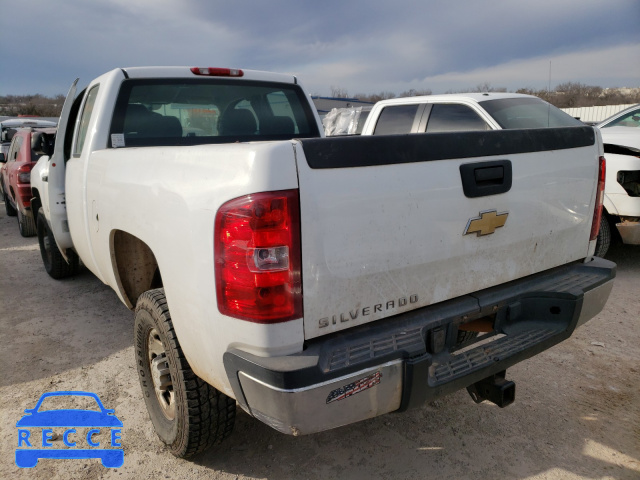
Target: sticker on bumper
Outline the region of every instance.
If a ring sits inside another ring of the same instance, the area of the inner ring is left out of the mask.
[[[328,396],[326,402],[327,404],[342,400],[356,394],[366,390],[380,383],[382,375],[382,373],[378,371],[368,376],[342,387],[332,391]]]

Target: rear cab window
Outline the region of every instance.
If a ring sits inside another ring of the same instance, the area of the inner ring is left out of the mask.
[[[122,82],[110,130],[109,147],[118,147],[192,145],[214,143],[230,143],[241,141],[279,140],[319,136],[316,121],[302,90],[296,85],[264,82],[200,79],[129,79]]]
[[[519,129],[576,126],[584,126],[583,123],[557,108],[542,100],[537,98],[506,98],[504,99],[496,99],[479,102],[481,106],[488,112],[503,129]]]

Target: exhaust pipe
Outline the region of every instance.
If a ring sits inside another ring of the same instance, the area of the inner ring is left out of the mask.
[[[468,387],[467,390],[475,403],[480,403],[485,400],[487,400],[503,408],[514,402],[515,398],[515,382],[506,380],[506,370],[486,378]]]

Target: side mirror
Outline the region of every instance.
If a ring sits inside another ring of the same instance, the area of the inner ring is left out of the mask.
[[[44,155],[51,156],[54,150],[54,146],[55,138],[53,135],[42,132],[36,132],[32,134],[31,141],[31,148],[35,154],[40,155]]]
[[[0,163],[6,163],[6,157],[4,153],[0,153]]]

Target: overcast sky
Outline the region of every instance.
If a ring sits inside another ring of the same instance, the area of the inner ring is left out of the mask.
[[[42,94],[50,96],[66,92],[73,79],[80,76],[82,86],[100,74],[117,67],[168,65],[235,67],[297,74],[311,94],[328,96],[334,86],[351,94],[387,91],[398,94],[409,89],[431,89],[435,94],[471,88],[484,83],[514,91],[520,87],[546,88],[551,74],[551,86],[570,81],[605,87],[640,87],[640,0],[419,0],[317,1],[253,0],[0,0],[0,36],[2,48],[0,95]]]

